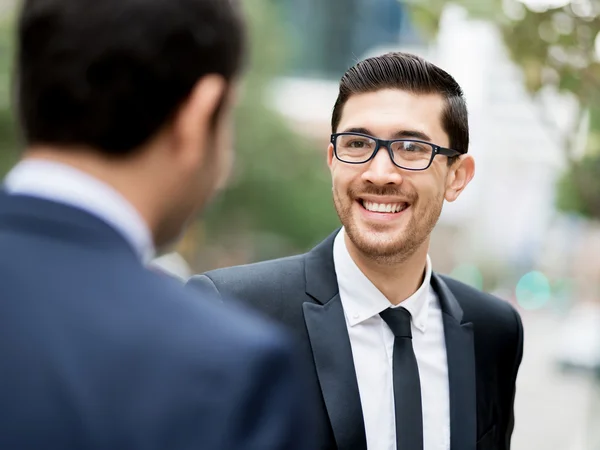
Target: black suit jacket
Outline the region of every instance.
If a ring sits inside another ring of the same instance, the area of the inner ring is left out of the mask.
[[[174,279],[145,269],[129,244],[110,226],[84,211],[61,204],[30,197],[0,194],[0,419],[0,449],[47,450],[276,450],[313,450],[303,402],[303,392],[292,354],[291,341],[280,329],[251,316],[257,315],[211,302],[212,292],[201,293],[201,302]]]
[[[309,253],[277,260],[213,271],[192,278],[189,284],[222,294],[234,295],[293,330],[299,339],[304,359],[314,365],[314,371],[310,382],[319,406],[318,420],[321,425],[315,450],[366,450],[366,440],[361,406],[349,339],[338,288],[333,259],[334,233]],[[523,332],[519,315],[508,303],[449,278],[434,274],[431,282],[441,303],[449,369],[451,450],[508,450],[513,429],[513,407],[517,372],[522,358]]]

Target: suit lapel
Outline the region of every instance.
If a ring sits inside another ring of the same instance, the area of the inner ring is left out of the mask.
[[[443,313],[444,330],[447,350],[450,398],[451,450],[475,450],[477,437],[476,402],[476,372],[473,333],[472,323],[462,323],[463,312],[456,298],[440,276],[432,274],[432,285],[438,296]]]
[[[350,343],[343,308],[339,294],[333,259],[333,243],[337,231],[306,255],[305,265],[306,273],[306,292],[319,303],[305,302],[303,306],[304,316],[310,340],[319,381],[338,450],[366,450],[366,438],[362,410]]]
[[[337,445],[338,450],[366,450],[366,438],[362,410],[349,338],[338,288],[333,259],[333,243],[338,230],[305,256],[306,284],[306,293],[318,302],[304,302],[303,310],[319,381]],[[476,371],[472,323],[463,323],[463,311],[454,295],[440,276],[433,274],[431,282],[441,304],[447,352],[450,400],[451,450],[475,450],[477,435],[476,404]]]

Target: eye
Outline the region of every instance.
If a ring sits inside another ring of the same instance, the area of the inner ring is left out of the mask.
[[[404,152],[411,153],[431,153],[431,146],[424,144],[416,142],[408,141],[403,141],[399,143],[400,145],[400,150]]]
[[[366,144],[368,143],[363,140],[356,139],[348,142],[346,145],[351,148],[356,148],[358,149],[363,148],[368,145]]]
[[[402,146],[402,148],[404,151],[413,152],[418,151],[418,147],[415,143],[409,142],[404,142]]]
[[[366,137],[353,135],[342,135],[338,139],[337,143],[339,147],[349,150],[364,150],[372,148],[376,143],[371,139]]]

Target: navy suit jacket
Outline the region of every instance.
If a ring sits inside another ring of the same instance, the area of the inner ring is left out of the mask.
[[[271,450],[310,449],[311,431],[304,405],[301,379],[288,339],[276,328],[245,311],[211,301],[209,292],[204,301],[188,294],[179,282],[145,269],[130,246],[112,227],[86,212],[61,204],[26,196],[1,195],[0,202],[0,448],[4,449],[217,450]]]

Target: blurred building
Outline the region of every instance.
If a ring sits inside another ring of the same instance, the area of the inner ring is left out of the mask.
[[[291,49],[290,72],[299,76],[335,79],[359,58],[372,48],[384,44],[396,44],[400,41],[408,43],[418,41],[418,36],[407,14],[405,6],[396,0],[286,0],[282,4],[284,9],[282,16],[290,35]]]

